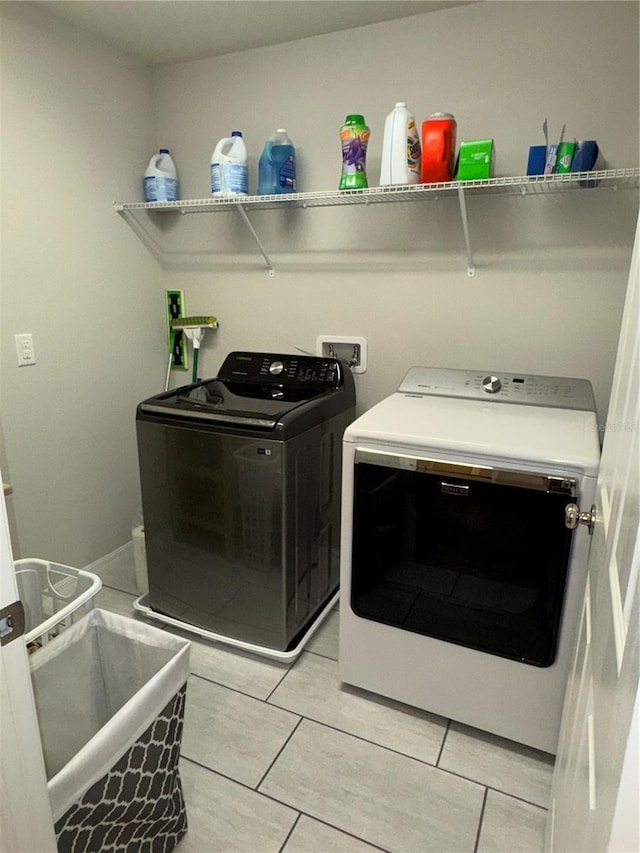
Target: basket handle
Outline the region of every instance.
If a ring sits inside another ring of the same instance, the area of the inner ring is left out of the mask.
[[[76,596],[77,586],[77,578],[72,591],[66,595],[60,591],[58,589],[52,581],[51,576],[51,564],[47,564],[46,576],[50,591],[57,597],[64,600],[68,600],[72,599]],[[58,574],[65,574],[57,570],[56,570]],[[72,575],[65,575],[65,577],[72,577]]]

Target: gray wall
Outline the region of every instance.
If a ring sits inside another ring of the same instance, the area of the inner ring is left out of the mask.
[[[542,142],[541,121],[547,116],[553,137],[565,121],[567,138],[597,138],[610,167],[638,166],[638,3],[489,2],[229,56],[147,70],[25,4],[2,3],[2,324],[0,389],[5,443],[4,476],[11,479],[21,553],[83,566],[127,541],[138,495],[134,421],[135,402],[163,387],[165,362],[164,289],[184,289],[188,314],[217,314],[222,327],[206,339],[201,356],[201,375],[213,375],[230,349],[313,350],[317,334],[356,334],[369,340],[369,372],[357,378],[360,409],[392,392],[411,364],[501,368],[586,377],[594,381],[601,417],[605,415],[638,205],[637,192],[587,191],[551,196],[471,198],[468,205],[478,272],[469,279],[456,201],[254,214],[254,224],[275,262],[277,276],[269,278],[257,250],[233,212],[208,216],[138,217],[137,222],[162,246],[157,259],[111,206],[112,199],[141,199],[140,177],[154,147],[170,146],[178,167],[184,198],[208,196],[210,155],[217,140],[237,128],[244,131],[250,154],[250,189],[255,189],[258,158],[265,139],[279,126],[287,127],[297,147],[300,190],[336,189],[341,168],[337,132],[347,112],[363,112],[372,131],[368,171],[371,186],[378,180],[384,118],[397,100],[406,100],[420,122],[436,109],[456,114],[460,139],[495,137],[497,175],[523,174],[528,145]],[[33,331],[38,364],[17,368],[13,334]]]
[[[112,200],[128,195],[145,166],[153,140],[152,88],[149,72],[27,4],[1,3],[2,85],[2,223],[0,404],[6,456],[2,461],[3,477],[13,485],[17,556],[43,557],[81,567],[129,539],[133,513],[138,501],[134,420],[135,403],[162,382],[164,351],[164,310],[158,294],[157,265],[126,224],[112,210]],[[18,368],[14,333],[33,332],[37,364]]]
[[[276,278],[268,279],[260,254],[239,218],[232,213],[163,218],[163,286],[184,288],[188,313],[217,314],[222,328],[207,340],[201,358],[203,375],[213,375],[225,354],[233,348],[314,349],[317,334],[361,335],[369,339],[369,372],[356,378],[361,409],[393,392],[410,364],[500,368],[551,374],[585,376],[593,381],[602,418],[605,414],[638,205],[637,192],[582,191],[562,196],[469,198],[469,224],[477,265],[476,277],[469,279],[456,199],[414,204],[253,213],[252,222],[275,264]],[[396,100],[406,100],[420,124],[434,110],[452,111],[458,119],[458,139],[495,138],[497,175],[523,175],[529,145],[543,143],[542,122],[546,116],[553,139],[566,122],[566,138],[597,138],[610,168],[638,165],[638,5],[634,3],[487,2],[229,56],[161,68],[155,75],[158,141],[171,147],[180,173],[184,197],[201,198],[209,193],[209,160],[217,139],[241,128],[249,150],[250,192],[257,185],[257,162],[265,139],[279,126],[287,128],[297,148],[300,191],[337,189],[341,160],[337,133],[347,113],[363,112],[372,132],[367,161],[370,185],[378,184],[384,120]]]

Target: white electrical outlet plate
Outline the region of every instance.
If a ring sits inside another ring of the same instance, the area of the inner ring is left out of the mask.
[[[328,335],[319,335],[316,340],[316,352],[317,356],[336,357],[349,363],[353,373],[364,373],[367,368],[367,341],[364,337],[352,336]]]
[[[18,366],[23,366],[35,364],[35,353],[32,333],[22,333],[14,335],[16,346]]]

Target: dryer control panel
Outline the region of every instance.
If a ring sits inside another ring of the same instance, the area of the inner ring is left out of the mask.
[[[483,371],[422,367],[411,367],[398,389],[399,393],[418,396],[441,396],[465,399],[587,411],[595,411],[595,403],[591,383],[586,379],[533,375],[487,370]]]

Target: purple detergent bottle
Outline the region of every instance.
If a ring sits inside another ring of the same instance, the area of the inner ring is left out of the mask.
[[[339,185],[340,190],[368,188],[366,172],[366,154],[370,131],[365,122],[364,116],[357,114],[351,114],[346,117],[344,126],[340,129],[340,136],[342,151],[342,172]]]

